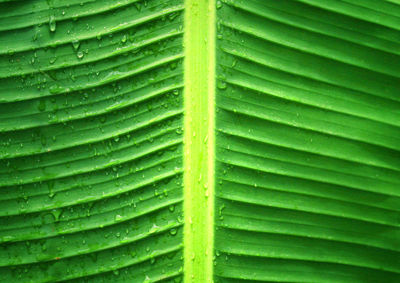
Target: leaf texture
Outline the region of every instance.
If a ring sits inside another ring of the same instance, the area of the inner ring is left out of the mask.
[[[400,6],[390,1],[248,0],[226,0],[217,3],[217,40],[216,187],[215,274],[216,282],[400,282],[400,277],[400,28]]]
[[[185,264],[211,258],[207,246],[201,254],[202,243],[214,243],[214,278],[216,283],[244,282],[400,282],[400,3],[396,0],[230,0],[208,2],[173,0],[26,0],[0,0],[0,282],[182,282],[201,283],[201,264],[190,269]],[[215,101],[198,100],[202,103],[190,116],[192,151],[183,146],[184,118],[184,87],[190,85],[195,93],[214,98],[214,83],[208,70],[216,66]],[[205,237],[209,227],[197,227],[214,214],[213,238],[189,246],[183,232],[184,218],[187,230]],[[191,173],[185,160],[194,160],[194,167],[207,175],[195,174],[194,182],[184,188],[182,175]],[[198,53],[184,49],[183,32],[191,33],[199,46]],[[213,10],[206,13],[208,3],[216,3],[216,47],[212,38]],[[183,60],[189,53],[193,74],[188,85]],[[189,10],[203,25],[184,23],[184,10]],[[193,201],[194,195],[214,199],[215,206],[205,207],[210,203]],[[195,221],[184,211],[189,203]],[[215,172],[206,168],[215,161]],[[215,188],[207,185],[215,178]]]
[[[0,282],[168,282],[180,281],[182,276],[182,130],[183,49],[182,45],[183,1],[138,1],[132,0],[110,1],[55,1],[34,0],[30,1],[1,1],[0,36]]]

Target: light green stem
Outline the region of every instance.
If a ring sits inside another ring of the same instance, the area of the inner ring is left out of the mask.
[[[215,5],[214,0],[185,0],[185,35],[184,39],[185,57],[185,93],[184,98],[185,102],[184,135],[185,150],[184,163],[185,172],[184,177],[184,208],[185,218],[184,241],[184,283],[197,282],[201,283],[213,281],[213,239],[214,199],[214,127],[215,119],[214,115],[215,95]]]

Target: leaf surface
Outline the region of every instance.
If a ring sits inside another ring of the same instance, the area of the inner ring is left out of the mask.
[[[216,171],[215,277],[217,282],[383,282],[396,282],[400,280],[400,196],[399,183],[400,177],[399,78],[400,70],[398,16],[399,6],[389,2],[357,1],[251,1],[230,0],[221,2],[217,15]]]
[[[0,0],[0,282],[168,282],[202,283],[251,282],[400,282],[400,3],[396,0],[232,0],[215,1],[179,0],[121,0],[117,1],[95,0]]]
[[[0,4],[2,12],[0,34],[0,110],[0,190],[0,281],[5,282],[147,282],[180,280],[182,274],[182,231],[183,227],[182,194],[182,124],[183,56],[182,39],[183,1],[127,1],[22,1]]]

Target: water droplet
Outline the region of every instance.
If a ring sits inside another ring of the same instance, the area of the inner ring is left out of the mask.
[[[170,21],[172,21],[180,14],[177,12],[175,12],[170,14],[169,13],[168,17]]]
[[[237,63],[237,61],[235,58],[232,62],[231,67],[235,67]]]
[[[77,57],[78,59],[82,59],[84,55],[85,54],[81,51],[78,51],[77,53]]]
[[[177,230],[174,228],[169,231],[170,235],[175,236],[177,234]]]
[[[158,231],[159,228],[160,227],[155,224],[152,224],[154,225],[150,228],[149,233],[154,233]]]
[[[222,204],[219,209],[219,215],[222,216],[222,213],[225,208],[225,204]]]
[[[51,15],[49,19],[49,27],[51,32],[55,32],[56,28],[56,21],[54,15]]]
[[[217,83],[217,87],[222,90],[226,89],[227,87],[227,86],[226,82],[222,81],[219,80]]]
[[[135,7],[138,11],[141,11],[141,3],[139,2],[135,2],[133,3]]]
[[[52,215],[56,223],[57,222],[58,222],[62,213],[62,210],[60,209],[54,209],[49,212],[52,214]]]
[[[43,134],[40,139],[41,141],[42,146],[44,146],[48,143],[47,142],[46,138]]]
[[[72,43],[72,45],[75,51],[77,51],[78,50],[80,46],[80,42],[77,40],[73,40]]]
[[[49,90],[51,94],[57,94],[61,93],[64,89],[64,88],[58,85],[53,85],[51,86],[50,86]]]
[[[175,62],[173,62],[169,65],[170,69],[171,70],[175,70],[177,67],[177,63]]]
[[[46,107],[46,104],[44,100],[41,100],[39,103],[37,109],[38,107],[38,110],[42,112],[45,111]]]

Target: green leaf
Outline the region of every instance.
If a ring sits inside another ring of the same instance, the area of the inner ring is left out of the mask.
[[[182,125],[183,55],[182,40],[183,8],[182,1],[125,1],[25,1],[1,4],[0,55],[0,155],[2,159],[0,163],[0,282],[50,282],[70,280],[74,282],[130,282],[179,281],[182,276],[182,232],[183,228],[182,201]]]
[[[214,271],[218,282],[244,282],[257,281],[280,282],[395,282],[400,281],[400,89],[399,18],[400,6],[382,1],[233,1],[226,1],[218,11],[217,69],[216,160],[216,227],[215,238],[216,260]]]
[[[242,282],[400,282],[400,2],[396,0],[184,0],[95,0],[0,0],[0,282]]]

